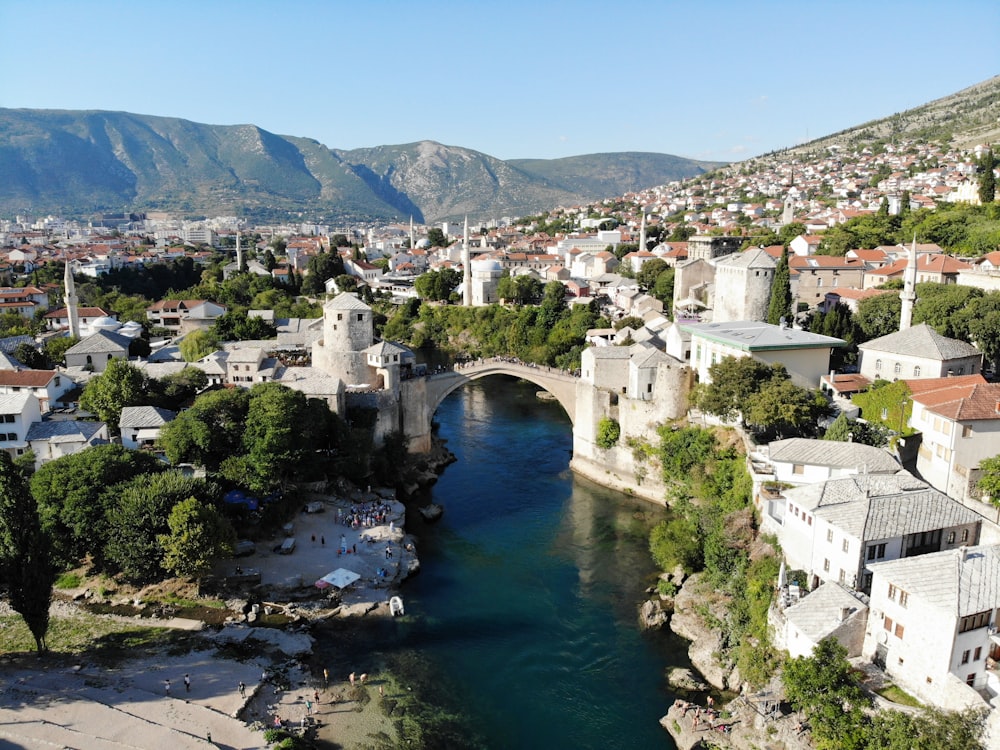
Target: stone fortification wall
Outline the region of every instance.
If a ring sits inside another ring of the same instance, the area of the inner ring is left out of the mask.
[[[581,382],[577,385],[576,412],[572,469],[596,483],[665,505],[667,488],[662,479],[661,465],[657,459],[631,446],[635,442],[656,446],[659,441],[657,430],[660,424],[684,416],[687,408],[687,397],[691,383],[691,369],[679,362],[674,366],[661,365],[658,369],[654,390],[655,398],[648,401],[629,399],[610,391]],[[603,449],[596,443],[598,424],[603,417],[616,420],[622,430],[617,446]]]

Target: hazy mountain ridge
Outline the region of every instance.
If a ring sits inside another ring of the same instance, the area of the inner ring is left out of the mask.
[[[0,213],[57,213],[82,216],[98,211],[159,210],[190,214],[246,213],[278,215],[301,211],[319,219],[414,219],[428,222],[468,215],[480,218],[522,214],[619,195],[707,172],[721,164],[658,154],[602,154],[555,160],[502,160],[476,151],[427,141],[403,145],[350,150],[331,149],[311,138],[276,135],[253,125],[214,126],[173,118],[138,115],[124,112],[0,109]]]

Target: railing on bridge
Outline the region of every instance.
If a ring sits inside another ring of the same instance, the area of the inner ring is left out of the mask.
[[[512,366],[516,369],[521,369],[558,376],[580,378],[580,370],[572,371],[554,367],[525,362],[515,357],[490,357],[456,362],[450,371],[460,373],[464,371],[485,369],[498,365]]]

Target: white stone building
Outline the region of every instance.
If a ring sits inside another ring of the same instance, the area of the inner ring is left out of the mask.
[[[983,354],[973,346],[965,342],[943,336],[927,324],[923,323],[901,331],[872,340],[860,345],[860,373],[871,380],[880,379],[890,381],[904,379],[934,378],[981,373]]]
[[[995,666],[1000,654],[996,633],[1000,620],[1000,545],[963,547],[915,557],[869,564],[872,580],[869,620],[862,655],[880,665],[899,686],[926,703],[951,710],[986,706],[984,699],[998,695],[1000,688]]]
[[[860,475],[792,488],[782,492],[784,506],[778,514],[775,505],[769,505],[762,514],[762,529],[777,534],[788,565],[807,574],[812,589],[822,581],[834,581],[855,590],[869,591],[870,579],[864,568],[865,563],[921,555],[979,542],[981,519],[977,514],[909,474],[902,473],[893,475]]]
[[[767,364],[778,363],[784,365],[793,383],[806,388],[819,388],[820,377],[829,371],[829,361],[832,348],[845,346],[846,342],[840,339],[756,321],[733,321],[725,323],[687,323],[680,326],[682,330],[690,334],[691,367],[696,371],[700,382],[711,382],[710,367],[728,356],[739,358],[750,357]],[[679,352],[668,350],[668,354],[678,358]]]

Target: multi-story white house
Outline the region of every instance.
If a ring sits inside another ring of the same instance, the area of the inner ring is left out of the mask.
[[[979,515],[909,474],[902,472],[894,475],[859,475],[788,489],[783,494],[785,505],[782,519],[765,513],[765,527],[776,532],[789,567],[806,571],[812,589],[822,581],[835,581],[854,590],[869,591],[871,577],[865,570],[866,563],[921,555],[978,543],[981,523]]]
[[[985,707],[984,697],[1000,695],[1000,686],[995,667],[1000,651],[996,634],[1000,619],[1000,545],[961,547],[915,557],[869,564],[872,577],[870,613],[862,655],[880,665],[899,686],[929,704],[955,711],[969,706]]]
[[[190,319],[198,321],[206,321],[205,325],[190,326],[187,328],[198,327],[207,327],[226,312],[226,307],[218,304],[203,300],[161,300],[146,308],[146,315],[151,325],[164,328],[174,332],[181,331],[184,323]]]
[[[0,450],[4,450],[14,457],[24,454],[30,447],[26,437],[33,423],[40,422],[41,416],[38,398],[32,393],[28,392],[20,392],[0,395]]]
[[[66,374],[53,370],[0,370],[0,394],[5,395],[26,392],[33,393],[38,400],[40,411],[44,413],[49,411],[53,403],[62,395],[77,385]]]
[[[129,406],[122,409],[119,424],[122,443],[124,447],[136,450],[153,447],[160,434],[162,427],[176,417],[176,413],[167,409],[151,406]]]
[[[950,496],[963,501],[977,498],[976,485],[980,476],[979,465],[982,460],[1000,454],[1000,384],[986,382],[980,378],[963,378],[961,383],[949,384],[949,379],[942,380],[937,388],[912,394],[913,405],[909,425],[922,434],[917,457],[917,470],[932,485]]]
[[[83,339],[65,352],[65,360],[68,368],[79,368],[97,373],[103,373],[109,360],[128,357],[131,339],[117,333],[101,330]]]

